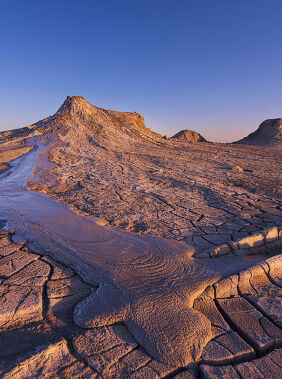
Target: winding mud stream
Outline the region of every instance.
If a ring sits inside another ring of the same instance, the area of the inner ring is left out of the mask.
[[[38,160],[45,156],[49,142],[37,139],[37,148],[17,160],[13,170],[0,180],[0,212],[7,221],[6,229],[15,231],[14,238],[16,242],[23,240],[28,242],[33,249],[54,257],[72,267],[88,282],[94,285],[99,285],[98,289],[76,306],[74,313],[74,319],[77,324],[87,328],[103,326],[119,322],[125,323],[138,342],[156,359],[179,366],[183,366],[199,358],[203,348],[212,337],[210,321],[201,313],[192,308],[193,302],[204,290],[209,285],[228,275],[236,273],[262,260],[262,256],[242,257],[224,257],[213,259],[196,259],[192,257],[193,250],[188,245],[146,235],[138,235],[95,223],[95,218],[82,216],[43,194],[25,190],[25,183],[32,174]]]

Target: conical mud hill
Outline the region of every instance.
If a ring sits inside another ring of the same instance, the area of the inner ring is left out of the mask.
[[[124,135],[128,137],[141,138],[147,137],[152,138],[160,138],[162,137],[145,126],[143,116],[135,112],[121,112],[103,109],[92,105],[82,97],[78,96],[68,97],[54,116],[57,120],[61,120],[67,133],[71,136],[80,133],[80,137],[83,133],[99,136],[100,134],[105,136],[109,133],[108,137],[114,138],[117,134]]]

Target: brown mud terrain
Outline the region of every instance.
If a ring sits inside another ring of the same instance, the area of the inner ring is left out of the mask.
[[[0,179],[0,207],[2,232],[0,238],[0,319],[1,331],[0,376],[6,378],[70,378],[165,378],[277,378],[282,376],[281,288],[282,284],[281,147],[277,119],[263,125],[263,133],[267,146],[240,144],[211,143],[191,130],[181,132],[182,138],[165,138],[145,127],[143,117],[137,113],[109,111],[91,105],[83,97],[68,97],[56,114],[26,128],[0,133],[0,163],[9,164]]]

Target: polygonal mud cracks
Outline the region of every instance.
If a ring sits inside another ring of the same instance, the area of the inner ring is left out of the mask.
[[[0,375],[4,378],[55,377],[65,378],[128,377],[143,378],[145,374],[150,378],[164,377],[176,369],[160,363],[152,359],[136,342],[125,327],[120,325],[86,331],[75,326],[72,319],[74,306],[94,290],[69,268],[48,257],[44,257],[33,253],[27,248],[22,245],[13,244],[5,232],[0,241],[5,248],[6,254],[0,257],[0,268],[6,275],[2,276],[0,306],[2,313],[0,339],[2,343],[0,347]]]
[[[204,349],[200,362],[200,372],[203,378],[211,378],[224,377],[229,379],[253,377],[260,378],[280,377],[282,362],[281,349],[275,350],[282,345],[282,332],[279,327],[282,313],[281,302],[282,291],[270,278],[269,266],[279,267],[281,260],[281,256],[275,256],[258,265],[254,266],[247,270],[222,280],[207,288],[205,292],[194,302],[194,307],[202,311],[210,320],[213,326],[214,337]]]
[[[89,367],[82,362],[76,359],[70,352],[66,340],[63,339],[57,343],[38,347],[39,352],[36,352],[34,355],[27,359],[19,359],[18,366],[2,377],[3,379],[14,378],[12,379],[33,378],[75,378],[86,378],[92,379],[96,377],[96,373]]]
[[[125,326],[120,324],[106,327],[83,330],[74,325],[72,319],[74,306],[96,289],[91,287],[69,268],[49,258],[35,254],[22,245],[12,244],[9,238],[5,238],[5,253],[0,256],[1,284],[0,310],[2,313],[0,338],[4,345],[0,349],[0,375],[4,378],[52,377],[65,378],[75,377],[80,378],[163,378],[169,376],[177,378],[215,378],[224,376],[228,379],[253,377],[260,378],[280,377],[282,361],[281,349],[277,349],[281,344],[281,288],[277,285],[279,281],[281,257],[277,256],[240,273],[224,279],[206,288],[203,294],[194,301],[194,308],[205,315],[212,325],[212,340],[204,347],[201,358],[191,367],[179,368],[158,362],[139,346]]]

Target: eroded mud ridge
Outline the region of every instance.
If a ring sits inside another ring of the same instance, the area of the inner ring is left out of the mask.
[[[199,359],[185,368],[164,364],[151,357],[138,343],[125,325],[118,323],[104,327],[84,329],[74,323],[73,318],[74,307],[91,294],[97,292],[98,288],[87,283],[73,270],[61,263],[47,256],[43,256],[30,250],[24,243],[16,244],[12,242],[13,235],[3,231],[0,236],[0,275],[1,279],[0,316],[1,334],[0,375],[4,378],[56,377],[105,378],[125,377],[140,378],[162,378],[166,377],[185,378],[212,378],[216,377],[237,378],[254,377],[259,378],[282,377],[281,355],[282,331],[281,308],[282,264],[281,255],[272,257],[241,272],[221,280],[210,286],[194,301],[193,308],[203,313],[211,323],[212,338],[205,346]]]

